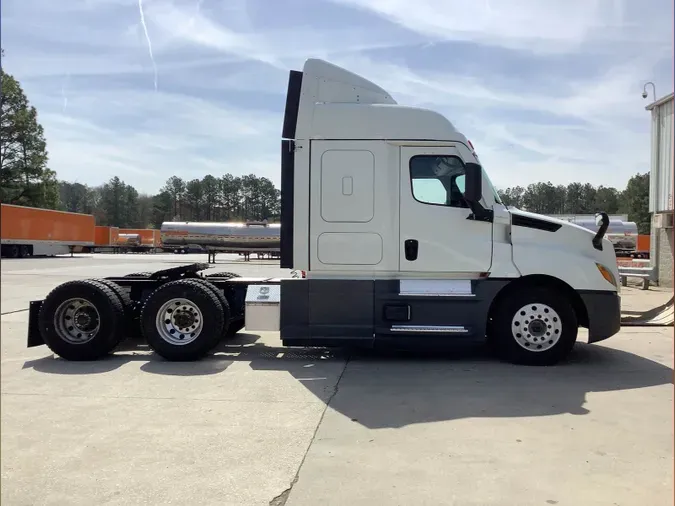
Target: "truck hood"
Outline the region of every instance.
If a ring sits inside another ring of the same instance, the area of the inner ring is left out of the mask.
[[[574,274],[574,279],[569,280],[570,286],[594,288],[592,279],[597,278],[595,263],[602,264],[612,271],[618,280],[618,268],[614,248],[610,240],[605,236],[602,242],[602,250],[596,249],[591,241],[595,235],[593,231],[576,224],[563,220],[521,210],[510,208],[511,222],[511,239],[516,267],[524,274],[534,268],[533,272],[549,272],[557,277],[564,279]]]
[[[591,238],[596,234],[589,229],[568,221],[555,218],[514,208],[509,208],[509,211],[512,217],[516,216],[524,218],[528,220],[544,222],[559,225],[562,227],[570,227],[589,235]]]

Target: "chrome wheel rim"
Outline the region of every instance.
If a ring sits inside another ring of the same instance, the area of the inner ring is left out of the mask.
[[[156,328],[159,336],[169,344],[180,346],[189,344],[197,339],[203,330],[203,319],[201,310],[195,303],[188,299],[182,298],[174,298],[164,303],[158,312],[156,318]]]
[[[559,340],[562,334],[562,323],[559,315],[554,309],[547,305],[539,303],[531,303],[520,308],[513,317],[511,327],[512,335],[516,342],[523,348],[531,352],[544,352],[554,347]]]
[[[101,323],[100,315],[96,307],[90,301],[80,298],[73,298],[65,301],[59,305],[54,314],[54,325],[57,335],[63,340],[72,344],[83,344],[92,340],[99,333]]]

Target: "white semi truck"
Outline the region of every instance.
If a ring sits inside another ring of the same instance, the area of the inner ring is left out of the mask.
[[[610,220],[605,213],[599,213],[597,233],[571,223],[504,207],[468,140],[443,116],[434,111],[400,105],[382,88],[358,75],[318,59],[307,59],[302,72],[290,71],[282,136],[281,266],[303,274],[294,279],[252,279],[229,274],[201,276],[208,264],[195,264],[156,272],[98,280],[72,281],[55,288],[44,300],[31,302],[28,346],[46,345],[57,354],[70,360],[92,360],[112,352],[125,336],[140,333],[156,353],[170,360],[195,360],[205,355],[224,337],[246,326],[247,330],[279,330],[283,345],[329,347],[437,347],[470,338],[487,339],[502,358],[516,363],[550,365],[564,358],[575,344],[579,327],[587,327],[590,344],[611,337],[621,328],[617,259],[611,243],[604,235]]]

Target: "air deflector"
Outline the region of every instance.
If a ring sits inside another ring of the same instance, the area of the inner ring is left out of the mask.
[[[282,133],[282,139],[293,139],[295,138],[302,83],[303,73],[299,71],[290,70],[289,77]]]

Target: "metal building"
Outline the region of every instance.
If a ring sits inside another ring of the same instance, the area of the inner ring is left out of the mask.
[[[673,188],[675,180],[674,169],[674,156],[673,145],[675,132],[674,127],[674,94],[672,93],[647,106],[646,110],[650,111],[652,116],[651,129],[651,153],[649,210],[652,215],[651,240],[651,253],[652,265],[657,267],[659,286],[673,286],[673,263],[674,259],[673,228]]]

